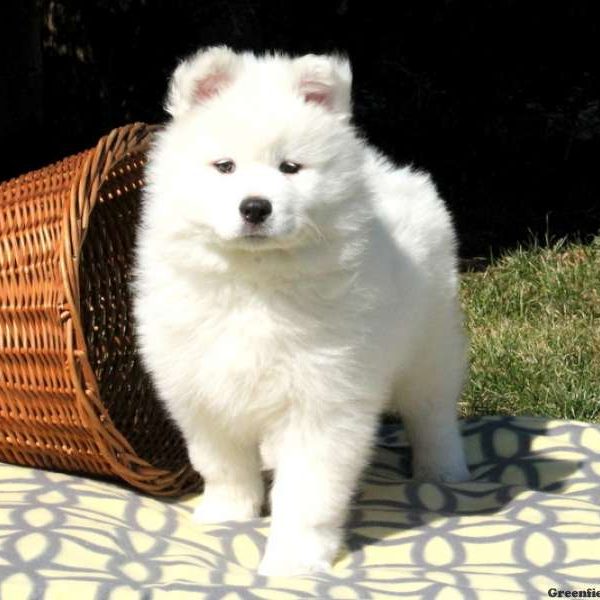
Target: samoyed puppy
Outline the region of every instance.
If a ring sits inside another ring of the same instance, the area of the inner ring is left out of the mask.
[[[351,121],[351,70],[347,60],[338,56],[256,55],[213,46],[181,62],[172,76],[166,107],[172,118],[158,135],[150,154],[138,242],[134,305],[141,355],[169,412],[184,434],[192,465],[204,477],[205,489],[193,517],[202,524],[259,517],[265,493],[261,470],[273,469],[270,536],[258,573],[266,575],[294,575],[327,569],[339,550],[350,501],[373,444],[380,414],[391,407],[400,413],[413,449],[415,478],[452,482],[469,478],[455,411],[465,372],[465,341],[457,293],[456,242],[451,219],[428,174],[394,165],[359,136]]]

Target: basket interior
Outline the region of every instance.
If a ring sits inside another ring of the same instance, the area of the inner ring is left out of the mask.
[[[80,274],[80,309],[90,362],[98,382],[101,399],[117,429],[124,435],[139,456],[155,467],[175,471],[189,465],[186,448],[181,433],[169,418],[154,389],[150,378],[143,368],[135,343],[131,290],[132,269],[140,203],[144,155],[128,155],[114,166],[100,189],[98,200],[90,216],[89,226],[81,251]]]

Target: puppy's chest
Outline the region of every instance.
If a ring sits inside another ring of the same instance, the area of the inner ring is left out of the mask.
[[[178,337],[184,341],[186,355],[190,357],[195,369],[201,370],[214,378],[220,375],[230,381],[256,381],[267,374],[272,378],[276,374],[290,373],[289,365],[299,356],[318,352],[319,338],[325,331],[303,299],[276,294],[252,294],[252,290],[219,290],[204,293],[201,301],[189,302],[187,308],[178,315],[173,315]]]
[[[314,379],[323,379],[323,365],[328,363],[331,373],[337,362],[345,358],[354,320],[345,316],[344,307],[309,291],[297,288],[267,293],[262,290],[257,293],[245,288],[203,290],[202,294],[190,295],[181,310],[172,312],[170,348],[176,343],[180,357],[184,361],[191,380],[197,381],[207,395],[221,398],[226,395],[236,396],[236,402],[257,392],[263,398],[294,394],[295,389],[303,386],[307,377]]]
[[[195,348],[194,354],[199,365],[209,365],[212,370],[225,370],[232,374],[249,370],[255,370],[266,364],[272,364],[283,360],[294,344],[291,338],[289,325],[275,313],[266,307],[236,303],[199,312],[196,319],[189,326],[192,333],[190,339]]]

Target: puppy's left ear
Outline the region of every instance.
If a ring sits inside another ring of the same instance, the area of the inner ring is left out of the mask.
[[[296,70],[298,91],[307,103],[311,103],[322,106],[327,110],[347,116],[351,114],[351,92],[352,76],[350,64],[346,57],[331,55],[307,55],[294,60],[294,66]]]

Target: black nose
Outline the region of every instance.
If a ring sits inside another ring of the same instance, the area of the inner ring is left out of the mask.
[[[248,197],[242,201],[239,207],[240,212],[244,220],[249,223],[256,225],[265,221],[272,211],[272,206],[269,200],[261,197]]]

